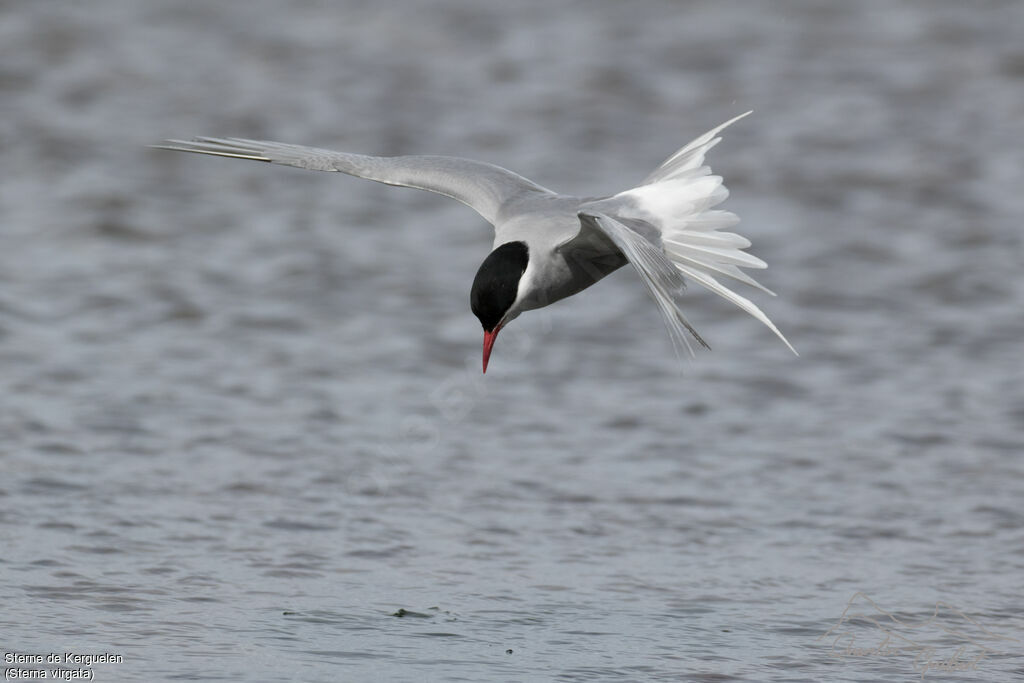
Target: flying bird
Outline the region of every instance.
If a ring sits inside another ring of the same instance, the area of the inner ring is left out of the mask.
[[[765,324],[796,354],[786,338],[754,303],[723,285],[718,278],[725,277],[773,294],[740,268],[766,268],[765,262],[743,250],[752,244],[746,237],[725,230],[740,222],[735,214],[714,208],[729,195],[721,179],[704,164],[705,154],[720,141],[720,131],[752,112],[747,112],[709,131],[677,151],[635,187],[607,197],[583,198],[556,193],[504,168],[484,162],[445,156],[376,157],[282,143],[238,138],[197,137],[190,141],[167,140],[157,148],[282,164],[311,170],[339,172],[387,184],[426,190],[458,200],[475,210],[495,228],[494,246],[477,271],[470,292],[471,308],[483,327],[483,372],[486,368],[498,333],[521,313],[540,308],[582,291],[627,263],[634,268],[660,309],[676,352],[681,348],[694,355],[687,333],[702,346],[710,348],[682,314],[681,296],[687,277],[728,300]]]

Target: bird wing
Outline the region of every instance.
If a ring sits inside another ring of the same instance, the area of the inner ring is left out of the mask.
[[[692,356],[693,350],[686,336],[686,331],[705,348],[710,348],[685,318],[677,302],[680,295],[685,286],[685,282],[681,274],[658,246],[614,218],[598,212],[582,211],[578,214],[581,224],[580,234],[559,247],[559,251],[573,259],[574,243],[594,244],[592,233],[596,232],[607,238],[635,269],[655,301],[664,318],[674,347],[678,351],[681,346]]]
[[[585,233],[596,231],[610,240],[635,269],[657,304],[667,326],[674,348],[683,347],[692,356],[694,351],[684,332],[688,332],[699,343],[706,348],[710,348],[685,317],[680,307],[679,298],[685,286],[684,272],[696,281],[731,301],[761,321],[777,334],[792,351],[797,353],[782,334],[755,304],[722,286],[711,276],[693,269],[683,270],[669,258],[649,226],[637,221],[637,230],[632,229],[616,218],[593,210],[585,210],[578,213],[581,223],[580,234],[559,247],[560,252],[571,254],[573,242],[593,242]]]
[[[454,157],[436,156],[414,156],[380,157],[340,152],[283,143],[236,138],[197,137],[190,141],[168,140],[156,148],[275,163],[311,170],[339,172],[391,185],[403,186],[434,192],[457,200],[471,207],[493,225],[502,205],[511,199],[530,193],[553,193],[523,177],[493,164]]]

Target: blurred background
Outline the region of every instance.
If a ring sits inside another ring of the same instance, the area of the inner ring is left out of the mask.
[[[0,651],[122,653],[125,663],[96,665],[96,680],[906,680],[921,673],[912,653],[842,655],[827,634],[857,590],[910,623],[925,623],[941,600],[972,618],[971,627],[913,635],[944,662],[962,645],[981,656],[965,677],[1003,681],[1024,672],[1024,405],[1022,264],[1024,73],[1024,5],[1014,2],[645,2],[298,1],[7,3],[0,6],[0,595]],[[485,378],[479,375],[481,331],[468,306],[469,286],[493,234],[474,211],[442,197],[341,176],[147,149],[165,138],[210,135],[262,138],[379,155],[434,153],[490,160],[564,193],[596,195],[630,188],[683,143],[751,108],[708,158],[733,193],[725,203],[770,269],[757,277],[779,297],[751,294],[802,354],[797,358],[755,320],[694,285],[688,293],[688,317],[715,349],[679,366],[656,308],[628,268],[568,301],[522,317],[501,336]],[[878,628],[858,622],[856,647],[878,644]],[[962,617],[943,608],[937,621],[966,627]]]

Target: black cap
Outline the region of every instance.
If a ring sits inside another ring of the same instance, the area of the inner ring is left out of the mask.
[[[528,248],[524,242],[517,241],[503,244],[490,253],[480,266],[473,283],[471,291],[471,309],[480,321],[485,331],[493,331],[515,301],[520,280],[527,267],[528,259]]]

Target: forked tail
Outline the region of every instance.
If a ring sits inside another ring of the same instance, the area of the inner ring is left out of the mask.
[[[641,221],[655,227],[661,236],[661,247],[668,258],[682,274],[733,303],[766,325],[796,354],[795,350],[778,329],[754,303],[722,284],[717,278],[723,276],[757,288],[773,296],[772,292],[744,272],[740,268],[764,269],[767,263],[743,250],[752,243],[740,234],[725,231],[739,223],[739,218],[733,213],[713,208],[727,198],[728,192],[720,176],[713,175],[704,162],[706,153],[722,139],[717,134],[729,125],[746,116],[747,112],[702,135],[675,153],[645,179],[642,185],[593,203],[593,207],[626,222]]]

